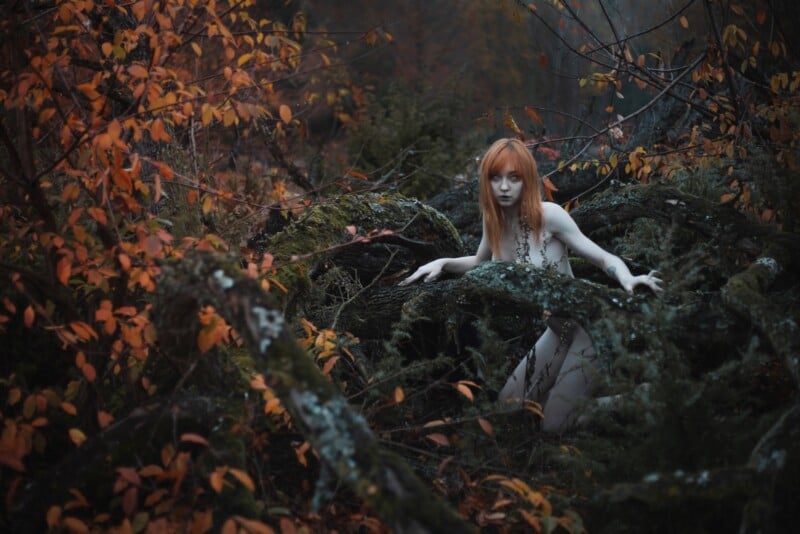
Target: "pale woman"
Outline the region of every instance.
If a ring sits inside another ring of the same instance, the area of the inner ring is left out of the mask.
[[[475,255],[455,258],[440,258],[420,267],[400,284],[406,285],[421,279],[427,282],[438,279],[442,272],[463,273],[482,262],[492,260],[529,263],[543,269],[553,269],[566,276],[573,276],[568,257],[568,249],[599,267],[630,293],[639,285],[648,287],[655,292],[661,291],[655,270],[646,275],[634,276],[620,258],[606,251],[584,235],[568,213],[556,203],[542,201],[536,163],[526,146],[518,139],[499,139],[489,148],[480,163],[480,206],[483,217],[483,236]],[[583,328],[568,319],[550,318],[545,331],[529,354],[522,359],[500,392],[499,399],[504,402],[520,402],[526,398],[542,403],[544,414],[542,428],[547,431],[561,431],[574,422],[574,406],[592,393],[592,376],[598,368],[592,341]],[[527,368],[529,364],[533,367],[530,378]]]

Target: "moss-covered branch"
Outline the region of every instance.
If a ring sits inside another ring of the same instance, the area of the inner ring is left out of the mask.
[[[288,224],[275,234],[260,233],[249,239],[249,246],[256,250],[268,252],[274,256],[276,264],[280,266],[277,275],[282,284],[292,292],[309,286],[310,280],[335,265],[358,273],[358,278],[365,284],[381,273],[387,261],[394,261],[397,267],[388,271],[393,272],[412,262],[411,255],[423,261],[442,256],[463,254],[462,244],[454,227],[442,214],[418,201],[395,194],[346,195],[327,200],[309,208],[299,219]],[[376,230],[389,230],[391,233],[363,240]]]
[[[245,277],[231,262],[224,262],[209,253],[184,258],[181,262],[166,269],[161,284],[179,286],[182,291],[210,304],[241,334],[252,353],[256,370],[263,373],[267,382],[276,392],[318,454],[323,466],[335,474],[361,497],[397,532],[461,532],[470,530],[468,525],[453,511],[430,491],[398,456],[382,449],[364,419],[350,408],[334,384],[324,377],[307,353],[298,345],[271,296],[262,291],[256,281]]]
[[[721,290],[721,295],[725,304],[741,316],[747,319],[761,331],[783,361],[796,387],[800,386],[800,328],[791,316],[786,314],[786,310],[774,306],[766,292],[781,274],[796,267],[800,240],[796,235],[779,235],[771,241],[763,254],[750,264],[748,268],[730,278]]]

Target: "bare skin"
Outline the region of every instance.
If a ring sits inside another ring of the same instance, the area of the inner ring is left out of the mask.
[[[492,194],[503,212],[505,222],[498,254],[493,257],[485,233],[475,255],[455,258],[441,258],[423,265],[399,284],[406,285],[421,279],[426,282],[436,280],[442,272],[463,273],[485,261],[494,260],[529,263],[544,269],[553,269],[562,274],[573,277],[568,258],[568,249],[600,268],[630,293],[638,286],[646,286],[656,293],[662,291],[655,270],[646,275],[634,276],[621,258],[606,251],[583,234],[569,214],[557,204],[544,201],[541,233],[537,241],[533,235],[520,236],[519,216],[519,189],[522,185],[514,181],[515,170],[507,164],[498,175],[492,177]],[[528,398],[543,404],[544,417],[542,428],[546,431],[561,431],[573,423],[575,405],[592,394],[593,374],[598,372],[596,355],[591,339],[583,328],[571,321],[560,318],[551,318],[545,331],[532,349],[534,358],[523,358],[506,382],[499,395],[500,402],[516,403]],[[527,364],[535,361],[533,373],[526,386]],[[520,248],[528,251],[527,258],[518,257]],[[527,239],[527,247],[519,246]]]

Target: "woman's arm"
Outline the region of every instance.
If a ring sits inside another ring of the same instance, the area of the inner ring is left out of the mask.
[[[570,249],[600,268],[611,277],[619,282],[625,291],[632,293],[635,287],[639,285],[647,286],[656,293],[663,289],[658,285],[663,281],[655,276],[656,271],[652,271],[646,275],[634,276],[621,258],[606,251],[586,236],[582,232],[572,218],[563,208],[553,203],[545,203],[544,223],[547,229]]]
[[[442,272],[447,272],[457,274],[463,273],[482,262],[491,258],[491,252],[485,238],[485,232],[476,254],[471,256],[458,257],[454,258],[440,258],[423,265],[416,270],[413,274],[401,281],[398,285],[403,286],[410,284],[424,277],[425,282],[436,280],[440,276]]]

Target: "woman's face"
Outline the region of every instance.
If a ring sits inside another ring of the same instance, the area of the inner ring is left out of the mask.
[[[509,162],[504,165],[500,170],[501,171],[490,176],[491,189],[495,199],[500,206],[504,208],[511,207],[517,204],[520,200],[523,188],[523,181],[521,175],[515,170],[513,165]]]

